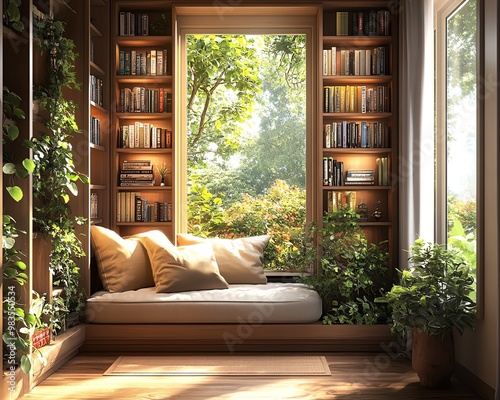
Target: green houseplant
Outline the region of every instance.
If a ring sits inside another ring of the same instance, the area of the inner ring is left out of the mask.
[[[400,282],[377,301],[387,303],[392,311],[392,327],[395,332],[413,332],[412,364],[423,386],[437,387],[447,383],[453,372],[454,368],[453,327],[462,335],[466,328],[474,329],[475,303],[470,296],[474,279],[470,273],[470,268],[462,254],[458,251],[437,243],[429,243],[418,238],[410,249],[410,269],[399,271]]]
[[[305,259],[304,266],[316,265],[316,271],[310,274],[304,274],[301,280],[315,289],[323,299],[324,316],[323,323],[328,324],[378,324],[387,322],[387,308],[384,304],[376,303],[375,299],[385,293],[390,287],[391,283],[388,271],[389,256],[383,244],[368,243],[358,222],[360,216],[348,206],[340,206],[338,210],[325,214],[322,226],[313,225],[308,231],[305,247]]]
[[[35,43],[40,51],[46,71],[45,81],[34,89],[40,103],[40,108],[46,111],[49,116],[44,122],[47,132],[41,132],[26,144],[32,149],[35,163],[33,174],[33,193],[35,200],[34,214],[35,230],[50,240],[51,247],[49,268],[54,276],[54,284],[64,289],[62,297],[65,303],[65,310],[78,312],[82,306],[84,294],[79,288],[80,280],[80,272],[76,260],[85,256],[82,244],[76,232],[75,226],[85,224],[85,218],[73,216],[70,205],[70,195],[78,196],[77,182],[88,184],[88,177],[76,170],[73,158],[73,149],[70,141],[74,134],[79,132],[75,116],[76,104],[64,97],[65,90],[80,88],[76,80],[75,61],[77,56],[74,42],[65,36],[65,24],[49,16],[34,20]]]

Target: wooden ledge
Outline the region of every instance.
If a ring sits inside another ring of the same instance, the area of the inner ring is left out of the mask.
[[[310,324],[169,324],[130,325],[124,324],[86,324],[86,338],[81,350],[91,352],[178,351],[219,351],[223,352],[244,351],[380,351],[382,345],[390,343],[393,339],[388,325],[324,325],[320,323]]]
[[[31,384],[32,388],[42,381],[69,360],[75,356],[84,342],[85,338],[85,325],[81,324],[68,330],[62,334],[54,337],[50,344],[39,349],[45,363],[44,366],[38,356],[34,354],[33,361],[33,380]]]

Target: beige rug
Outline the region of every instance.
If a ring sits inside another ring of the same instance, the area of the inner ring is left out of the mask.
[[[103,375],[136,375],[141,376],[148,375],[152,376],[157,375],[231,375],[288,376],[296,376],[305,375],[309,376],[320,375],[332,375],[327,362],[324,356],[248,355],[224,355],[218,356],[209,355],[203,356],[122,356],[118,358]]]

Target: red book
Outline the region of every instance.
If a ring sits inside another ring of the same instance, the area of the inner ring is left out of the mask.
[[[164,90],[165,89],[161,88],[159,90],[159,112],[162,113],[165,111],[164,108]]]

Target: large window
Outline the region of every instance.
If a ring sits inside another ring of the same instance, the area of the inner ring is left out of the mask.
[[[478,231],[480,195],[480,167],[478,156],[481,146],[480,115],[481,105],[478,99],[479,61],[478,0],[448,1],[438,14],[437,23],[437,106],[437,172],[438,200],[437,209],[440,210],[438,232],[438,238],[449,246],[460,249],[466,256],[476,274],[478,262]]]
[[[223,13],[224,25],[221,29],[221,14],[213,15],[214,8],[200,8],[197,16],[189,15],[183,16],[183,8],[178,8],[179,22],[182,96],[180,113],[181,121],[178,139],[181,143],[178,156],[182,163],[180,180],[186,184],[177,201],[182,219],[176,230],[204,236],[237,237],[269,233],[273,236],[266,252],[267,269],[286,270],[290,265],[287,261],[299,243],[306,223],[314,218],[317,173],[315,157],[316,139],[314,134],[317,124],[315,116],[316,90],[315,76],[317,67],[316,30],[316,8],[291,8],[287,11],[292,15],[283,15],[283,9],[264,9],[272,18],[263,15],[251,17],[252,12],[263,13],[261,9],[228,9],[231,15]]]
[[[188,97],[187,156],[188,213],[188,232],[205,237],[223,237],[230,238],[270,234],[271,241],[268,247],[265,268],[276,270],[287,269],[299,247],[305,229],[306,121],[306,60],[305,35],[230,35],[187,35]]]

